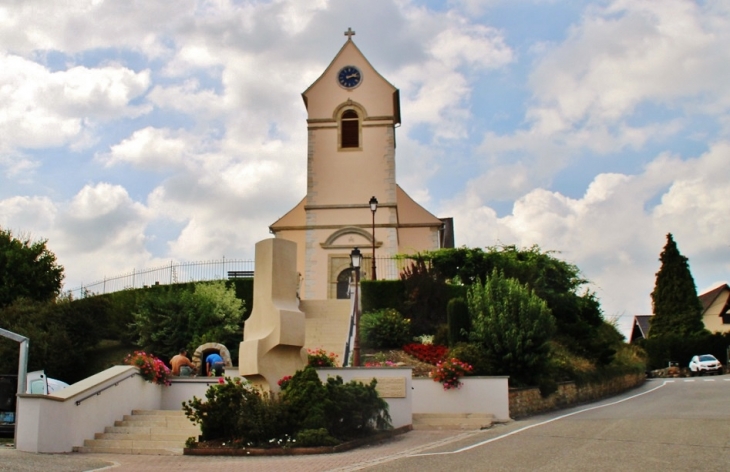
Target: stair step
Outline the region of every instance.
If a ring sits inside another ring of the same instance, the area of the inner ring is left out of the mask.
[[[131,433],[95,433],[94,439],[125,440],[165,441],[183,441],[192,436],[196,436],[200,433],[194,430],[189,433],[183,432],[163,432],[155,434],[147,434],[141,433],[137,434]]]
[[[132,416],[156,416],[175,417],[177,416],[185,418],[185,413],[181,410],[132,410]]]
[[[125,448],[105,447],[89,447],[83,446],[81,447],[74,447],[72,452],[81,453],[97,453],[120,454],[154,455],[183,455],[183,447],[163,449],[154,449],[150,448],[144,449],[138,449],[123,447]]]
[[[443,413],[439,414],[413,414],[412,426],[414,430],[474,430],[486,428],[492,425],[494,417],[490,414],[456,414]]]
[[[106,427],[102,433],[96,433],[94,439],[85,440],[83,446],[74,448],[74,452],[87,453],[146,454],[153,455],[178,455],[182,454],[185,442],[190,437],[197,437],[200,433],[200,428],[189,421],[182,411],[150,410],[133,410],[132,414],[123,416],[122,420],[115,421],[113,426]]]
[[[200,428],[190,423],[187,427],[176,428],[172,429],[163,427],[149,426],[110,426],[105,428],[104,433],[113,434],[124,434],[147,435],[146,436],[172,433],[173,434],[199,434]]]
[[[192,425],[192,422],[188,419],[184,417],[163,417],[141,416],[124,415],[122,421],[115,421],[114,426],[132,426],[130,427],[138,426],[142,427],[147,426],[152,427],[156,426],[171,427],[175,427],[180,428],[188,425]]]

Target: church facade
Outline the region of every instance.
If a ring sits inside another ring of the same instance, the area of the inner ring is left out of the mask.
[[[402,254],[453,246],[450,219],[440,220],[417,203],[396,183],[396,128],[400,123],[399,91],[377,72],[352,41],[353,31],[347,30],[347,41],[320,77],[302,94],[308,117],[307,194],[295,207],[269,227],[275,237],[290,240],[297,244],[297,267],[301,275],[300,295],[301,299],[326,299],[343,298],[342,288],[350,276],[350,251],[357,246],[363,254],[362,277],[370,280],[373,246],[376,260]],[[377,210],[373,213],[369,204],[373,197],[378,200]],[[383,280],[384,274],[376,274]]]

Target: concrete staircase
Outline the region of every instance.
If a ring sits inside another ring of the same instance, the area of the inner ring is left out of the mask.
[[[305,346],[310,349],[322,348],[329,352],[337,354],[339,363],[343,362],[344,346],[348,336],[350,317],[350,299],[338,300],[300,300],[300,310],[305,313]]]
[[[433,413],[429,414],[425,413],[418,414],[414,413],[412,416],[412,425],[414,430],[476,430],[485,429],[491,427],[494,418],[492,414],[462,413],[464,414],[440,413]]]
[[[104,433],[95,433],[95,439],[85,441],[83,447],[74,447],[74,452],[93,453],[139,454],[160,455],[177,455],[182,454],[185,442],[190,436],[197,437],[200,433],[199,427],[192,424],[182,411],[156,410],[133,410],[131,415],[125,415],[122,421],[116,421],[114,426],[106,427]]]

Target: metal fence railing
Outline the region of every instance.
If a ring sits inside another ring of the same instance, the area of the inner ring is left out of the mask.
[[[237,271],[254,272],[254,260],[230,259],[223,258],[218,260],[191,262],[172,262],[168,265],[148,269],[134,270],[124,274],[112,277],[106,277],[101,280],[74,288],[64,292],[74,298],[83,298],[89,296],[110,293],[128,289],[142,288],[154,285],[160,285],[226,279],[229,271]]]
[[[218,260],[191,262],[172,262],[168,265],[139,270],[135,269],[130,272],[112,277],[105,277],[101,280],[64,291],[68,295],[75,299],[96,295],[111,293],[123,290],[148,287],[154,285],[162,285],[213,280],[222,280],[228,278],[228,272],[254,272],[255,260],[231,259],[222,258]],[[399,279],[402,271],[412,263],[413,259],[389,257],[376,257],[376,275],[379,280],[390,280]],[[365,255],[362,264],[364,274],[370,274],[372,265],[372,258]]]
[[[376,275],[378,280],[398,280],[404,269],[412,264],[413,260],[406,258],[384,257],[375,257],[376,267]],[[364,255],[362,263],[363,272],[365,277],[369,278],[372,270],[372,257],[370,256]]]

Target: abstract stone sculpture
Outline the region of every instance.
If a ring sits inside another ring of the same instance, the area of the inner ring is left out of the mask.
[[[303,347],[305,342],[305,314],[299,310],[299,301],[296,295],[299,275],[296,268],[296,243],[282,239],[266,239],[257,243],[255,249],[255,268],[254,299],[252,312],[245,324],[244,339],[239,348],[239,373],[254,384],[272,391],[279,391],[278,380],[303,368],[307,362],[307,353]]]

